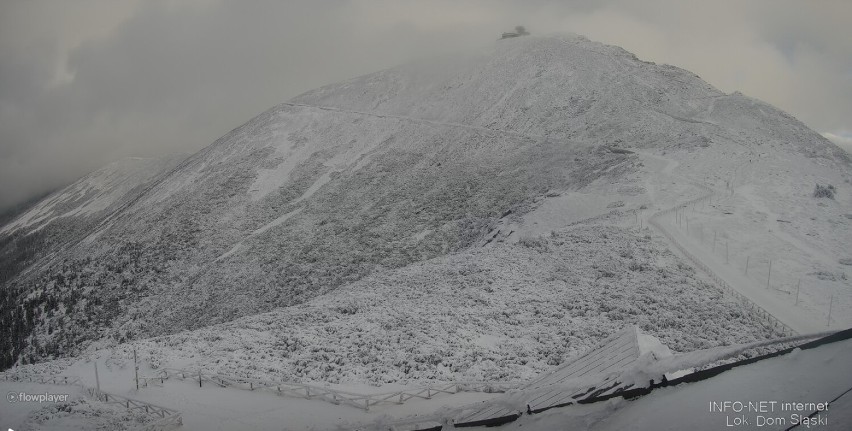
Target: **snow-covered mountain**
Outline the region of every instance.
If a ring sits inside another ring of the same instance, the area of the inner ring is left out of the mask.
[[[486,50],[401,66],[311,91],[264,112],[172,168],[115,180],[108,170],[48,198],[0,230],[2,241],[68,220],[79,233],[58,244],[50,243],[26,269],[4,283],[2,338],[11,342],[3,365],[72,354],[94,342],[124,341],[203,327],[306,302],[341,288],[371,290],[364,277],[477,247],[507,247],[506,242],[536,243],[535,236],[588,220],[607,220],[619,227],[700,193],[692,182],[722,189],[734,171],[753,182],[743,193],[761,194],[761,215],[797,212],[802,223],[781,226],[782,233],[804,245],[784,255],[804,268],[814,268],[797,253],[804,248],[835,281],[821,286],[833,292],[846,285],[837,262],[829,263],[818,254],[842,253],[850,237],[845,214],[852,214],[848,189],[852,164],[849,155],[787,114],[741,94],[724,94],[691,73],[675,67],[644,62],[624,50],[575,36],[507,38]],[[840,191],[820,219],[804,222],[814,182],[835,184]],[[98,221],[79,225],[72,216],[100,214]],[[814,232],[825,237],[825,245],[808,240]],[[718,334],[711,342],[723,342],[726,334]],[[746,171],[741,166],[745,160],[754,160]]]
[[[11,218],[0,229],[0,255],[4,264],[0,270],[0,280],[5,281],[17,275],[19,271],[40,258],[48,255],[54,255],[91,232],[93,228],[131,203],[142,194],[161,176],[180,161],[179,156],[154,159],[142,158],[126,158],[112,163],[81,178],[69,186],[49,194]]]
[[[101,214],[117,209],[135,195],[135,191],[144,187],[157,175],[176,164],[179,158],[164,158],[160,159],[129,157],[112,163],[83,177],[69,186],[47,196],[0,229],[0,234],[20,233],[31,234],[40,230],[61,219],[77,219]]]

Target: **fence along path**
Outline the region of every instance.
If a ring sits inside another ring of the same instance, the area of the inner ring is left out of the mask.
[[[436,394],[453,394],[461,392],[474,392],[497,393],[520,387],[524,382],[453,382],[436,384],[424,387],[371,394],[366,394],[301,383],[266,380],[224,375],[196,370],[169,368],[159,369],[153,376],[139,376],[139,386],[161,385],[168,379],[186,380],[196,382],[201,386],[206,382],[222,387],[230,387],[250,391],[261,390],[274,393],[281,396],[290,396],[308,399],[317,399],[337,405],[345,404],[369,411],[371,406],[391,404],[402,404],[412,399],[429,399]]]
[[[66,376],[31,374],[19,374],[4,372],[0,372],[0,380],[11,382],[21,382],[45,384],[77,386],[82,388],[89,396],[107,404],[118,404],[132,411],[141,412],[153,418],[153,421],[131,429],[141,431],[159,431],[172,430],[182,426],[182,414],[177,410],[142,401],[105,392],[84,385],[78,376]]]
[[[653,356],[653,362],[639,361],[637,355],[638,343],[635,328],[629,327],[612,336],[597,346],[567,361],[557,369],[535,380],[509,397],[504,395],[485,402],[459,406],[429,415],[419,415],[386,423],[364,425],[357,429],[372,430],[440,430],[442,426],[459,428],[497,426],[514,421],[524,415],[533,415],[555,408],[581,404],[597,403],[614,397],[633,398],[648,394],[654,389],[684,382],[693,382],[707,379],[727,369],[788,353],[798,347],[805,349],[819,346],[822,339],[826,341],[841,334],[833,331],[759,341],[750,343],[716,347],[662,357]],[[760,347],[792,345],[774,352],[729,363],[719,363],[736,357],[747,351]],[[668,381],[670,373],[690,368],[701,369]],[[609,367],[615,355],[630,359],[616,368]],[[650,384],[634,381],[637,374],[650,379]],[[590,368],[594,370],[590,376],[584,373]],[[620,350],[622,355],[614,354],[615,350]],[[523,402],[527,403],[525,411],[522,407]],[[714,363],[719,365],[703,368]]]
[[[697,267],[703,271],[728,293],[744,304],[754,313],[765,321],[768,327],[780,330],[784,335],[788,336],[799,335],[793,329],[750,299],[735,289],[723,279],[719,276],[707,265],[690,252],[669,232],[658,222],[662,216],[670,214],[676,211],[684,210],[688,207],[706,200],[710,200],[714,195],[714,191],[709,187],[699,184],[693,184],[706,192],[697,198],[684,202],[665,210],[653,214],[649,219],[649,224],[666,237],[674,247]]]

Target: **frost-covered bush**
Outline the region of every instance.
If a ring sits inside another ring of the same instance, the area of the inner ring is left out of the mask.
[[[817,198],[827,198],[834,199],[834,195],[836,190],[834,186],[830,184],[824,186],[816,183],[815,189],[812,195]]]
[[[134,429],[152,421],[152,417],[139,410],[129,410],[122,405],[107,404],[82,398],[77,398],[68,402],[47,405],[40,409],[33,411],[28,417],[26,429],[96,429],[100,430],[117,429]]]
[[[546,239],[541,237],[527,236],[523,236],[518,240],[518,244],[528,248],[536,249],[542,251],[546,251],[548,243]]]
[[[665,248],[665,244],[616,227],[579,227],[551,234],[546,241],[529,238],[518,244],[472,249],[393,270],[380,271],[306,303],[197,330],[136,343],[142,351],[155,350],[167,362],[178,364],[191,362],[217,373],[274,380],[338,383],[357,382],[377,385],[428,380],[524,380],[551,369],[628,325],[637,325],[645,332],[658,337],[675,352],[772,338],[781,335],[766,327],[746,307],[725,297],[719,287],[703,282],[690,267]]]

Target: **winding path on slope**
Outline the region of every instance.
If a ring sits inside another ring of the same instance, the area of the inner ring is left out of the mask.
[[[667,157],[638,150],[633,150],[640,156],[666,162],[665,167],[656,172],[660,176],[692,185],[703,192],[696,198],[677,204],[671,208],[654,213],[649,219],[649,224],[657,230],[677,249],[700,268],[725,287],[731,289],[735,296],[742,296],[750,305],[758,307],[756,311],[771,321],[776,320],[789,331],[801,334],[818,332],[825,329],[805,314],[794,309],[792,305],[775,295],[767,288],[755,286],[753,281],[742,274],[734,267],[727,265],[713,254],[695,244],[679,229],[666,229],[666,224],[660,221],[660,217],[706,199],[711,199],[716,193],[714,189],[704,185],[694,183],[673,173],[679,162]]]

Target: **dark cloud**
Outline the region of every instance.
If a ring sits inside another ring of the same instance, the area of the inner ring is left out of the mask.
[[[325,1],[321,2],[115,1],[85,0],[66,2],[14,0],[0,4],[0,208],[52,187],[59,186],[114,159],[130,155],[149,156],[197,150],[264,109],[312,88],[429,55],[486,45],[502,31],[522,23],[534,32],[571,31],[631,50],[644,59],[675,64],[694,71],[724,91],[740,90],[786,109],[817,130],[839,136],[852,127],[852,36],[842,18],[852,16],[848,2],[725,2],[533,1]]]

